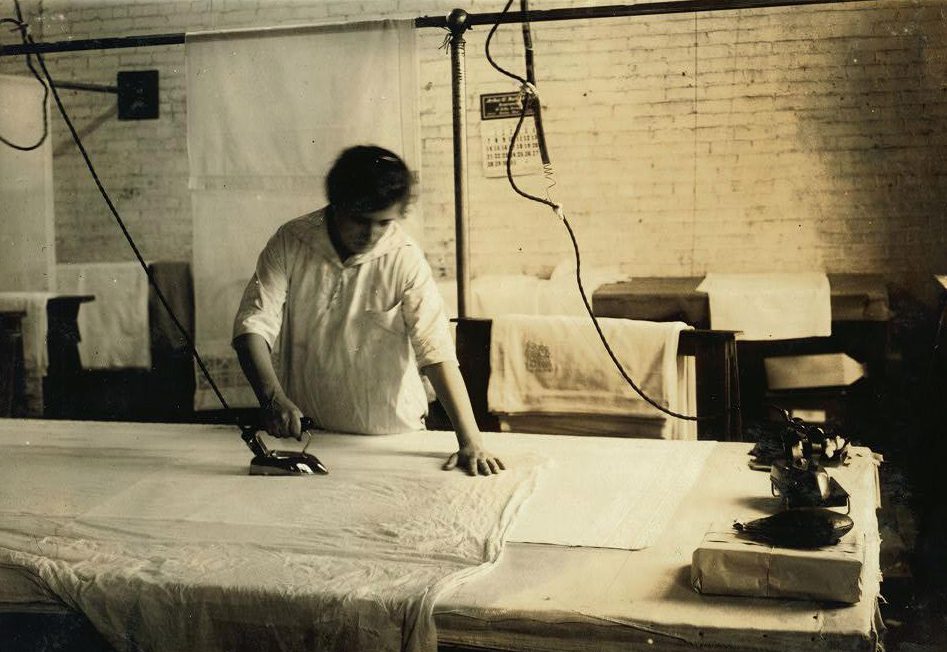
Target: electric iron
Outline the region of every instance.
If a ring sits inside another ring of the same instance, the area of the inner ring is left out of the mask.
[[[817,548],[836,544],[846,534],[853,528],[854,524],[850,517],[824,508],[799,508],[784,511],[771,516],[750,521],[734,523],[734,528],[744,536],[756,542],[783,547],[798,548]]]
[[[304,416],[301,420],[301,427],[308,440],[301,451],[272,450],[266,447],[261,438],[257,427],[252,425],[241,426],[243,440],[254,454],[254,458],[250,462],[249,475],[286,476],[328,474],[328,470],[317,457],[306,452],[312,438],[311,430],[315,427],[312,419]]]
[[[773,461],[770,472],[771,490],[773,495],[781,497],[788,508],[807,507],[849,507],[849,495],[835,479],[830,477],[823,465],[824,461],[835,462],[844,459],[847,454],[847,441],[835,446],[836,438],[828,436],[822,429],[812,426],[797,418],[791,418],[787,412],[780,409],[785,421],[785,428],[783,432],[783,457]]]

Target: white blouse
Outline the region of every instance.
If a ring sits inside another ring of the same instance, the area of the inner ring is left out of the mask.
[[[277,354],[275,362],[283,387],[290,399],[319,426],[327,430],[369,434],[397,433],[423,429],[428,402],[418,369],[432,364],[457,360],[443,304],[424,253],[394,222],[371,250],[341,262],[330,240],[325,219],[325,208],[293,220],[280,227],[259,256],[256,271],[245,291],[234,324],[234,337],[248,333],[260,334]]]

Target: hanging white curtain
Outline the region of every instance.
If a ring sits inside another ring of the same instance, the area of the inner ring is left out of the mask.
[[[325,204],[323,181],[332,162],[342,149],[357,144],[376,144],[400,153],[413,171],[419,169],[417,57],[412,21],[380,21],[363,23],[187,35],[186,39],[188,138],[194,226],[194,261],[197,345],[224,386],[224,394],[233,405],[255,405],[253,395],[242,376],[230,347],[231,325],[243,288],[253,272],[257,254],[280,224]],[[221,406],[200,377],[195,409],[213,409]]]

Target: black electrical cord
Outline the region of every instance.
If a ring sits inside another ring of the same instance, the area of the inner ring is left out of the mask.
[[[48,117],[46,108],[49,95],[49,87],[35,68],[32,61],[32,55],[26,54],[27,65],[33,75],[42,86],[44,90],[41,108],[43,124],[43,132],[36,144],[28,145],[22,145],[15,143],[0,134],[0,140],[3,144],[19,151],[32,151],[38,149],[46,141],[49,132],[48,123]],[[0,24],[10,24],[15,25],[19,32],[24,45],[28,44],[28,25],[24,22],[22,12],[18,0],[14,0],[14,4],[17,18],[0,18]]]
[[[561,219],[567,230],[574,252],[576,264],[576,280],[583,304],[607,353],[624,380],[643,400],[660,411],[670,416],[687,421],[705,421],[722,418],[723,414],[716,415],[696,416],[679,413],[665,407],[646,394],[630,376],[612,349],[591,306],[581,278],[581,258],[580,249],[572,226],[559,205],[546,199],[534,196],[520,189],[516,184],[512,175],[512,155],[515,142],[527,114],[527,106],[525,103],[512,137],[506,160],[507,177],[515,192],[527,199],[544,204],[552,208]]]
[[[529,84],[535,86],[536,82],[534,68],[534,54],[530,22],[528,18],[529,0],[520,0],[520,7],[524,17],[521,27],[525,54],[526,79]],[[537,142],[542,163],[548,172],[547,176],[552,181],[551,161],[546,142],[541,113],[542,108],[538,98],[534,98],[530,105],[533,111]]]
[[[528,83],[526,79],[516,74],[501,67],[493,58],[490,52],[490,45],[493,37],[501,24],[498,20],[491,28],[486,39],[485,48],[485,54],[488,61],[492,67],[502,74],[515,80],[525,87]],[[508,12],[514,0],[509,0],[501,12],[501,17]]]
[[[229,413],[234,417],[235,424],[243,429],[242,425],[237,418],[210,374],[192,339],[173,311],[166,297],[158,285],[154,277],[100,179],[74,125],[68,115],[53,82],[42,55],[37,52],[36,57],[49,85],[58,108],[83,159],[98,189],[135,256],[160,302],[181,334],[189,350],[222,406]],[[32,37],[27,34],[28,43],[34,44]]]
[[[576,263],[576,280],[584,306],[607,353],[625,381],[643,400],[663,413],[678,419],[689,421],[707,421],[720,419],[728,414],[733,409],[729,406],[720,414],[700,416],[682,414],[668,409],[647,395],[632,379],[616,356],[603,332],[597,317],[594,313],[583,285],[581,275],[581,258],[580,249],[573,229],[563,211],[561,206],[547,199],[530,194],[519,188],[514,179],[512,172],[512,158],[517,138],[528,113],[531,101],[539,101],[532,95],[535,91],[534,86],[525,79],[499,66],[490,54],[490,46],[493,36],[501,23],[497,22],[492,27],[486,40],[485,49],[486,58],[497,71],[521,83],[524,97],[519,118],[510,140],[506,158],[506,169],[508,181],[515,192],[526,199],[543,204],[553,209],[561,219],[569,234],[574,252]],[[506,14],[514,0],[509,0],[500,15]],[[531,65],[531,52],[526,64]]]

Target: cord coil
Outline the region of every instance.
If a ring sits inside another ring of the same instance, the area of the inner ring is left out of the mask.
[[[25,152],[36,150],[44,144],[49,135],[48,113],[46,109],[51,83],[48,85],[33,65],[32,56],[27,53],[26,58],[27,65],[32,74],[43,88],[43,98],[41,107],[43,127],[42,135],[33,145],[22,145],[15,143],[0,134],[0,140],[3,144],[16,150]],[[17,18],[0,18],[0,24],[11,24],[15,26],[12,31],[19,31],[21,39],[24,45],[33,42],[29,30],[29,24],[24,21],[21,9],[18,0],[14,4]]]

